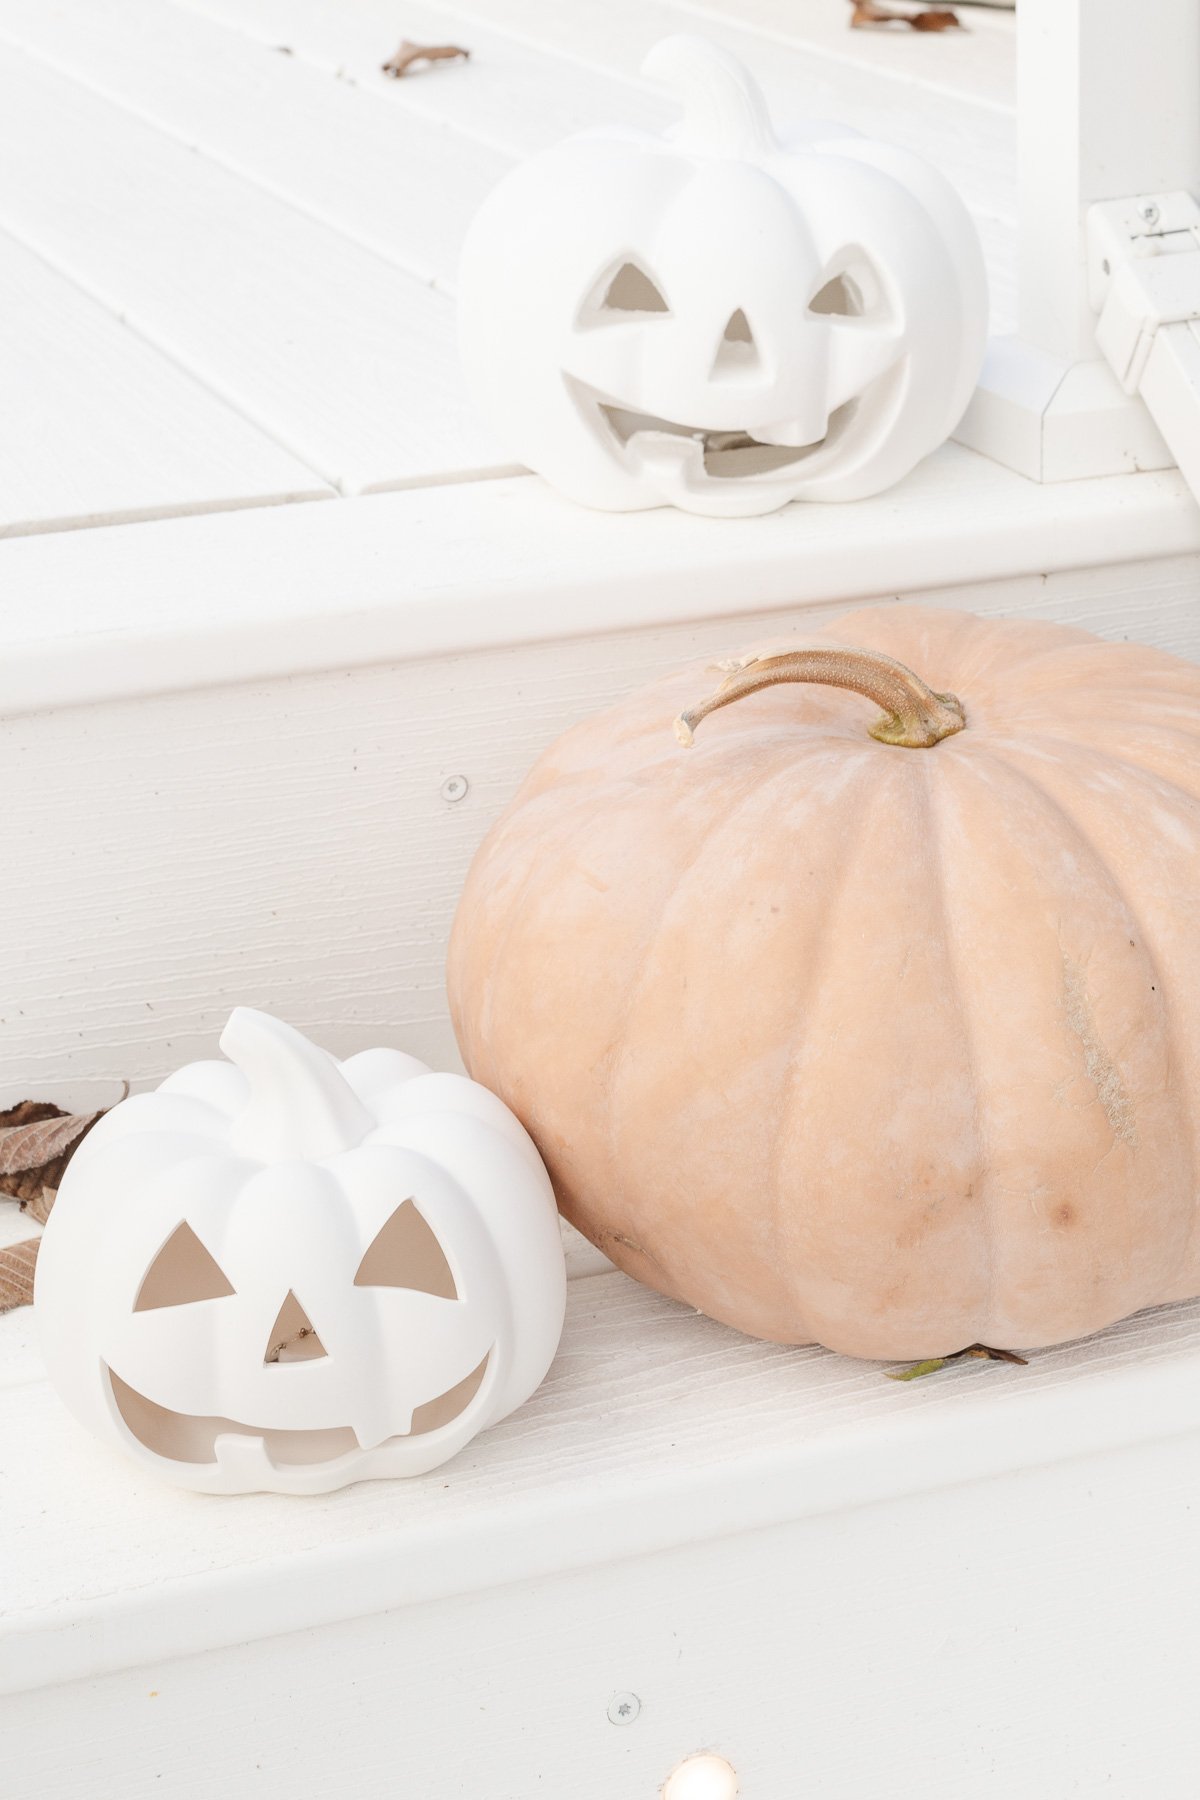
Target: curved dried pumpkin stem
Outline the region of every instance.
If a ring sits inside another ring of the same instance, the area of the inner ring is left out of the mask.
[[[715,711],[765,687],[785,682],[806,682],[841,687],[861,694],[883,707],[883,716],[869,728],[870,735],[885,744],[924,749],[965,728],[964,705],[952,694],[933,692],[909,668],[880,652],[856,647],[832,645],[797,649],[785,653],[723,665],[731,670],[717,692],[675,720],[676,734],[682,744],[690,747],[698,724]]]

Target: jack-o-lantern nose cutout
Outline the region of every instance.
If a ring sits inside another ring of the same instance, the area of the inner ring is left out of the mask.
[[[293,1291],[289,1290],[274,1323],[264,1359],[265,1363],[273,1365],[315,1360],[325,1357],[327,1353],[308,1316]]]
[[[166,1241],[152,1262],[142,1282],[134,1307],[135,1312],[231,1296],[235,1291],[214,1258],[186,1222],[181,1222]]]
[[[457,1287],[446,1256],[433,1230],[409,1197],[395,1210],[372,1241],[364,1255],[355,1278],[355,1286],[382,1286],[408,1289],[451,1300],[458,1299]]]
[[[713,363],[712,374],[713,379],[737,379],[759,370],[761,366],[759,351],[744,311],[738,308],[731,316],[727,323]]]

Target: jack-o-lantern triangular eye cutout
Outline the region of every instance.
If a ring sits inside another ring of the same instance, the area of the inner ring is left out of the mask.
[[[811,299],[808,308],[810,313],[827,316],[858,317],[864,310],[862,297],[854,283],[846,273],[841,273],[826,281]]]
[[[598,310],[601,315],[622,314],[665,314],[669,312],[667,301],[647,271],[635,261],[626,258],[611,274],[605,276],[597,285],[597,299],[589,312]]]
[[[861,250],[852,247],[828,265],[808,302],[808,314],[829,318],[887,320],[891,311],[882,279],[872,263]]]
[[[214,1258],[187,1223],[183,1221],[169,1237],[152,1262],[142,1282],[134,1307],[136,1312],[231,1296],[235,1291]]]
[[[394,1211],[367,1248],[355,1277],[355,1286],[382,1286],[420,1291],[440,1298],[456,1300],[458,1296],[455,1281],[445,1254],[433,1230],[409,1197]]]

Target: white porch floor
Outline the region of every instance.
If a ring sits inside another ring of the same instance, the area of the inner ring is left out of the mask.
[[[449,9],[360,0],[0,0],[0,290],[6,328],[0,339],[0,535],[479,479],[512,467],[478,422],[460,384],[452,318],[455,271],[462,231],[481,198],[516,158],[569,132],[612,120],[651,126],[670,117],[669,105],[637,75],[646,48],[670,32],[699,28],[732,48],[760,75],[777,118],[831,116],[919,149],[952,175],[976,215],[988,256],[997,331],[1012,324],[1015,191],[1012,15],[964,7],[968,29],[936,35],[850,31],[839,0],[465,0]],[[466,45],[472,58],[393,82],[379,70],[400,37]]]

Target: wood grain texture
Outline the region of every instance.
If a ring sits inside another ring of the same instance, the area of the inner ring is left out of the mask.
[[[4,427],[0,435],[0,538],[26,533],[327,496],[332,492],[320,478],[174,366],[110,313],[4,233],[0,233],[0,389],[3,393]]]
[[[32,787],[7,778],[6,824],[23,879],[0,886],[0,1101],[32,1093],[89,1109],[111,1101],[114,1080],[157,1081],[181,1062],[208,1054],[232,1004],[275,1010],[338,1054],[393,1040],[437,1065],[454,1058],[443,993],[443,958],[454,906],[474,848],[544,746],[576,720],[682,661],[727,655],[764,634],[808,627],[839,609],[829,604],[732,613],[728,590],[723,613],[684,616],[665,626],[485,650],[14,717],[0,724],[0,771],[39,770]],[[909,593],[908,597],[988,611],[1050,616],[1193,656],[1200,654],[1195,559]],[[465,776],[470,790],[458,804],[441,798],[449,776]],[[53,796],[57,830],[45,831],[46,797]]]
[[[1040,1353],[1027,1368],[966,1362],[922,1383],[889,1383],[880,1365],[754,1343],[612,1274],[571,1283],[567,1332],[549,1380],[528,1405],[433,1475],[402,1483],[365,1483],[309,1505],[266,1495],[214,1502],[163,1487],[85,1437],[38,1381],[0,1389],[0,1431],[24,1453],[6,1475],[7,1526],[0,1557],[6,1616],[0,1634],[0,1682],[14,1692],[469,1593],[480,1616],[481,1591],[533,1583],[633,1556],[661,1556],[681,1547],[923,1497],[922,1525],[910,1546],[916,1570],[939,1542],[931,1497],[944,1490],[1178,1439],[1194,1467],[1200,1426],[1200,1309],[1192,1302],[1140,1316],[1086,1342]],[[1066,1542],[1053,1533],[1035,1561],[1046,1572],[1063,1561]],[[1006,1568],[1004,1534],[988,1538],[987,1580]],[[822,1616],[835,1603],[836,1581],[819,1604]],[[41,1526],[48,1511],[58,1522],[52,1537]],[[881,1588],[881,1614],[898,1602]]]
[[[204,17],[148,0],[0,0],[0,36],[157,130],[431,285],[450,291],[465,227],[491,187],[513,166],[514,158],[419,114],[385,89],[376,97],[293,54],[224,29]]]
[[[208,1799],[214,1793],[292,1800],[297,1793],[458,1800],[650,1800],[682,1755],[711,1745],[737,1767],[743,1800],[884,1800],[885,1795],[937,1800],[1087,1800],[1108,1792],[1125,1800],[1191,1800],[1200,1733],[1187,1698],[1198,1672],[1192,1620],[1200,1595],[1190,1522],[1199,1462],[1194,1437],[1087,1456],[542,1580],[412,1607],[174,1661],[145,1660],[138,1668],[0,1701],[8,1800]],[[620,1691],[636,1693],[641,1709],[633,1726],[613,1728],[607,1706]]]
[[[461,386],[449,300],[368,252],[182,146],[19,51],[0,47],[0,158],[20,165],[23,177],[0,192],[0,225],[343,492],[451,478],[507,466],[477,423]]]
[[[569,8],[553,0],[454,0],[453,17],[464,22],[501,23],[508,36],[543,51],[552,50],[628,78],[636,78],[644,56],[656,40],[691,26],[732,51],[759,77],[778,125],[793,117],[839,119],[873,135],[902,144],[931,158],[950,175],[973,210],[1012,222],[1015,218],[1016,149],[1014,121],[1010,111],[942,93],[922,101],[916,88],[857,59],[852,62],[827,59],[799,26],[793,42],[764,37],[712,12],[702,23],[664,0],[573,0]]]
[[[1016,98],[1016,27],[1011,13],[982,13],[977,9],[963,8],[959,15],[963,28],[922,42],[919,35],[905,32],[850,30],[851,5],[828,4],[828,0],[666,0],[693,27],[703,29],[713,21],[725,23],[846,66],[849,70],[869,69],[873,74],[910,87],[916,96],[946,94],[1000,111],[1013,111]]]
[[[460,387],[450,311],[434,288],[450,291],[461,233],[482,196],[519,154],[603,120],[659,126],[671,108],[632,72],[649,40],[688,19],[668,6],[628,8],[602,21],[590,8],[572,9],[569,30],[532,0],[516,0],[493,20],[418,9],[405,28],[422,36],[473,35],[473,61],[438,78],[389,83],[378,67],[396,25],[383,0],[347,11],[324,0],[260,0],[244,8],[206,0],[189,9],[133,0],[4,1],[0,11],[0,146],[28,172],[0,198],[0,221],[81,293],[103,338],[109,311],[161,353],[128,369],[116,409],[107,409],[106,357],[92,355],[75,403],[125,429],[132,456],[108,456],[103,429],[95,435],[96,500],[72,486],[71,469],[90,433],[43,432],[42,444],[68,440],[63,470],[41,471],[36,453],[22,463],[8,525],[26,529],[281,499],[310,491],[286,453],[347,493],[488,474],[506,466],[504,450],[483,433]],[[946,93],[933,110],[897,103],[907,87],[856,56],[831,55],[814,18],[815,55],[733,27],[732,40],[775,84],[783,112],[838,111],[871,131],[916,129],[930,155],[955,171],[980,215],[999,329],[1013,316],[1011,207],[991,181],[997,112]],[[254,427],[266,438],[259,477],[221,468],[221,442],[257,444]],[[209,387],[208,420],[189,426],[188,380]],[[46,361],[61,392],[73,378],[70,351]],[[166,422],[179,418],[177,444],[160,454]],[[982,133],[980,156],[963,148]]]
[[[451,9],[419,3],[405,6],[400,16],[388,0],[357,0],[352,8],[315,0],[201,0],[174,0],[173,10],[201,18],[251,42],[270,47],[286,46],[293,58],[354,87],[362,99],[412,120],[456,131],[504,153],[524,155],[590,125],[613,123],[655,129],[668,122],[671,107],[661,95],[579,58],[541,50],[508,32],[503,11],[465,21]],[[383,75],[381,66],[402,36],[427,44],[467,39],[470,61],[396,82]]]
[[[675,30],[700,29],[728,44],[762,79],[780,125],[793,118],[829,117],[917,149],[950,172],[975,214],[989,268],[994,332],[1011,330],[1016,318],[1015,145],[1011,118],[1005,108],[904,78],[872,52],[827,55],[828,22],[810,8],[787,34],[741,30],[715,9],[699,18],[669,5],[585,0],[565,9],[545,0],[506,0],[503,6],[462,2],[451,9],[420,7],[406,11],[405,31],[430,41],[468,41],[474,54],[460,77],[406,83],[403,105],[509,151],[528,152],[572,131],[608,121],[659,128],[673,115],[670,103],[640,79],[638,67],[651,43]],[[188,8],[268,46],[286,42],[294,54],[323,70],[352,80],[366,96],[390,84],[379,74],[379,44],[395,31],[387,0],[365,0],[351,13],[329,0],[185,0]],[[999,67],[1011,59],[1011,46],[988,35],[994,54],[973,59]]]
[[[796,505],[764,520],[701,520],[668,508],[618,518],[569,505],[533,478],[423,489],[336,505],[119,527],[86,540],[63,535],[7,545],[0,602],[0,716],[117,697],[569,637],[712,620],[826,600],[849,600],[1148,558],[1147,586],[1156,588],[1171,556],[1200,551],[1200,518],[1190,491],[1175,471],[1043,487],[949,444],[889,492],[852,505]],[[1129,621],[1153,629],[1156,601],[1148,595]],[[1128,593],[1136,586],[1127,569],[1115,582]]]

